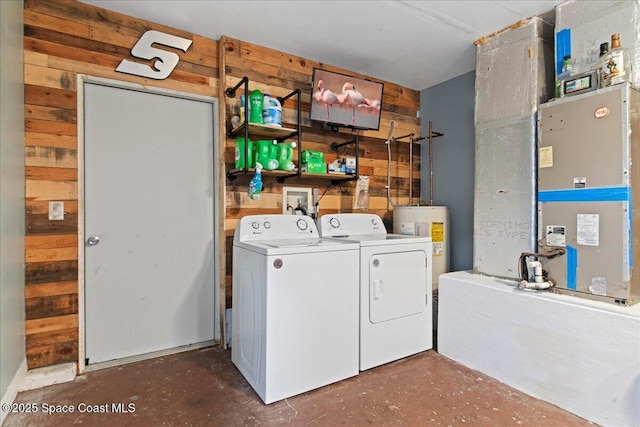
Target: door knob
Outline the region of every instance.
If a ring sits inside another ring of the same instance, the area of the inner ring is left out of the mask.
[[[90,236],[87,240],[88,247],[89,246],[93,246],[97,245],[100,241],[100,240],[99,236]]]

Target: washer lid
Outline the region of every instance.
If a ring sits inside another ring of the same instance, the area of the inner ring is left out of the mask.
[[[276,240],[234,241],[234,246],[244,248],[265,255],[279,255],[292,254],[315,253],[350,250],[356,250],[359,248],[358,243],[335,239],[279,239]]]
[[[302,239],[286,239],[284,240],[276,240],[257,242],[255,243],[262,243],[264,246],[276,248],[294,248],[299,247],[322,246],[337,246],[342,244],[340,241],[323,239],[308,239],[310,240]]]

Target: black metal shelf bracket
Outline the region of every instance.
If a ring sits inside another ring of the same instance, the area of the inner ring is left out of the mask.
[[[330,149],[335,152],[342,146],[350,145],[354,144],[354,155],[356,164],[355,173],[350,180],[359,180],[359,140],[357,136],[353,140],[347,141],[341,143],[335,142],[330,143]],[[332,180],[332,185],[338,185],[341,181],[336,180]]]
[[[331,180],[331,185],[335,186],[339,186],[342,182],[358,180],[357,175],[354,175],[354,177],[350,179],[335,180]]]
[[[246,93],[248,90],[246,85],[248,84],[248,79],[245,75],[235,87],[231,88],[227,88],[225,91],[226,96],[231,98],[235,98],[237,89],[238,89],[243,85],[245,85],[245,95],[246,97]],[[245,102],[247,102],[246,98],[245,98]]]
[[[415,134],[413,132],[411,133],[397,137],[393,137],[393,140],[396,141],[403,140],[401,139],[408,138],[413,138]],[[413,140],[414,141],[416,141],[415,137]]]
[[[340,143],[334,142],[333,141],[330,145],[330,149],[335,152],[339,148],[346,145],[356,144],[357,146],[357,137],[356,139],[349,141]]]
[[[249,101],[248,78],[245,76],[233,88],[227,88],[225,91],[226,96],[231,98],[235,98],[237,90],[242,86],[244,86],[244,101],[246,106]],[[248,125],[245,123],[244,130],[245,143],[244,144],[244,166],[242,169],[242,173],[248,173],[249,168],[248,165],[248,142],[249,138]],[[235,173],[234,175],[231,171],[227,173],[227,178],[231,181],[235,180],[236,176],[235,175],[240,172]],[[247,121],[247,114],[248,108],[245,107],[245,121]],[[227,137],[232,135],[227,131]]]
[[[276,182],[283,184],[288,178],[292,178],[300,176],[299,175],[297,172],[294,174],[276,177]]]
[[[284,98],[278,98],[282,106],[286,100],[292,96],[297,95],[297,130],[296,134],[297,138],[298,165],[296,176],[300,178],[302,171],[302,141],[301,136],[302,124],[301,101],[301,89],[296,89]],[[281,182],[284,183],[284,178]]]

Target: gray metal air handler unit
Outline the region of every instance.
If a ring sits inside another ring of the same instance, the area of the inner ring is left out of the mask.
[[[539,114],[538,185],[538,253],[564,247],[565,254],[548,260],[542,259],[543,267],[559,292],[626,305],[632,304],[640,299],[640,163],[640,92],[627,83],[549,102],[540,106]]]

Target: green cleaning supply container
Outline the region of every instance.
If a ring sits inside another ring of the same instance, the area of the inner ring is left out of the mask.
[[[235,156],[235,168],[245,168],[245,137],[239,137],[236,139]],[[254,168],[256,163],[255,156],[255,150],[253,140],[252,142],[249,138],[248,143],[247,155],[248,159],[247,168]]]
[[[286,171],[295,171],[296,167],[293,161],[293,151],[296,146],[296,142],[286,143],[282,142],[277,144],[277,151],[278,169]]]
[[[321,151],[311,150],[303,150],[302,155],[302,162],[307,163],[320,163],[324,161],[324,157],[322,152]]]
[[[263,117],[263,95],[260,90],[256,89],[257,90],[253,90],[249,96],[249,122],[259,124],[264,124]]]
[[[265,170],[273,170],[278,168],[277,151],[276,141],[272,140],[259,140],[255,142],[255,158],[256,162],[260,162]]]

